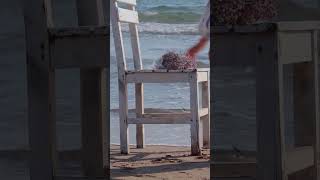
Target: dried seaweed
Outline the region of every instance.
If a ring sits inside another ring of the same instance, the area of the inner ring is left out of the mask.
[[[213,3],[213,8],[212,13],[214,17],[214,25],[239,25],[252,24],[260,22],[271,21],[277,14],[277,9],[276,0],[257,0],[253,1],[247,0],[215,0],[211,3]]]
[[[196,61],[197,60],[188,58],[188,57],[181,53],[177,53],[173,51],[169,51],[160,58],[159,61],[161,65],[162,66],[155,67],[159,69],[175,70],[179,70],[194,69],[196,68]]]

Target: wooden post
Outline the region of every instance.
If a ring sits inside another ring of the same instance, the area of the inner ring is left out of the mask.
[[[139,37],[137,25],[132,23],[129,23],[130,34],[131,40],[132,49],[134,64],[135,70],[142,70],[143,68],[142,61],[141,57],[140,44],[138,37]],[[144,85],[141,83],[136,83],[135,86],[136,90],[135,88],[136,95],[135,93],[136,103],[136,114],[139,119],[140,116],[141,118],[144,113]],[[144,129],[144,125],[142,124],[137,124],[136,127],[136,138],[137,148],[144,148],[145,144]],[[129,9],[133,11],[137,9],[133,6],[129,5]]]
[[[143,85],[142,83],[138,83],[135,85],[136,91],[136,113],[138,118],[143,116],[142,115],[144,114],[144,97],[143,92],[144,94]],[[142,124],[137,124],[136,127],[136,138],[137,148],[144,148],[145,144],[144,135],[144,125]]]
[[[210,114],[209,119],[210,117],[210,122],[212,120],[215,113],[214,112],[215,108],[214,110],[215,105],[214,100],[213,100],[215,96],[213,85],[214,81],[214,75],[213,71],[214,67],[214,59],[215,51],[213,46],[211,44],[209,52],[210,67],[210,71],[211,70],[209,74],[210,79],[209,86],[212,88],[209,88],[210,94],[209,103],[211,108],[209,109]],[[210,178],[213,179],[214,173],[214,158],[216,158],[212,155],[214,155],[214,137],[215,123],[211,122],[209,127],[210,127],[210,156]],[[210,36],[210,40],[212,43],[211,39],[213,36],[213,34],[211,30],[212,35]]]
[[[314,30],[313,33],[312,51],[313,61],[314,71],[313,69],[314,85],[314,90],[313,92],[315,97],[313,101],[314,102],[315,120],[314,125],[315,131],[314,138],[314,146],[315,172],[316,180],[320,180],[319,158],[320,157],[319,153],[320,153],[320,111],[319,86],[319,54],[320,56],[319,49],[319,40],[320,30]]]
[[[130,152],[129,143],[129,139],[128,116],[128,90],[127,83],[120,79],[119,80],[119,106],[120,114],[119,112],[120,126],[120,144],[121,154],[129,154]]]
[[[210,111],[209,112],[208,110],[208,115],[207,115],[202,118],[203,128],[203,146],[206,148],[210,148]],[[207,82],[203,82],[202,85],[202,108],[209,108],[207,109],[210,110],[210,102],[209,103],[210,95],[210,84]],[[208,78],[210,78],[210,74],[208,74]]]
[[[314,123],[313,125],[314,118],[313,107],[312,109],[314,94],[312,93],[313,89],[313,63],[306,62],[308,63],[302,63],[294,64],[294,114],[295,146],[309,146],[313,144],[314,128]]]
[[[119,107],[120,141],[120,146],[121,152],[122,154],[126,154],[130,153],[129,143],[128,132],[129,131],[128,126],[128,91],[125,72],[127,68],[126,65],[126,60],[125,55],[121,30],[121,25],[116,15],[117,15],[117,10],[118,4],[114,1],[110,1],[111,7],[111,12],[112,16],[109,18],[111,18],[114,37],[114,41],[116,52],[117,60],[118,72],[118,76],[119,98]]]
[[[80,72],[81,94],[81,107],[82,129],[82,165],[85,176],[94,177],[106,177],[107,157],[107,151],[105,143],[107,143],[106,134],[106,84],[106,74],[103,68],[81,68]],[[103,14],[103,4],[101,0],[90,1],[84,0],[77,0],[78,20],[79,26],[100,26],[105,24],[105,20]],[[102,57],[91,57],[94,58],[104,58]],[[85,60],[90,61],[90,58]]]
[[[279,99],[278,59],[277,48],[277,41],[276,34],[272,32],[261,34],[262,39],[257,48],[257,75],[256,84],[257,118],[257,168],[257,179],[261,180],[282,179],[283,175],[281,158],[282,154],[281,143],[280,122]]]
[[[53,180],[55,172],[57,155],[56,148],[56,136],[55,129],[56,124],[55,113],[55,75],[54,70],[49,72],[48,69],[44,69],[40,67],[33,62],[31,57],[29,55],[27,68],[28,74],[28,109],[29,131],[29,140],[31,152],[30,161],[30,174],[31,180],[40,180],[44,179]]]
[[[47,30],[47,21],[45,11],[43,7],[43,0],[31,0],[24,4],[24,8],[26,37],[27,70],[28,92],[28,113],[29,135],[29,141],[31,150],[30,159],[30,180],[53,180],[56,166],[56,156],[55,117],[55,72],[53,67],[51,67],[50,61],[48,37]]]
[[[199,88],[199,84],[197,78],[197,74],[191,74],[190,77],[190,105],[192,121],[191,126],[191,154],[194,155],[200,155],[201,153],[201,149],[203,141],[202,142],[201,123],[199,113]]]

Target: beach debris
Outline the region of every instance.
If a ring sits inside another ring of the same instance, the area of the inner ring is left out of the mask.
[[[166,53],[157,61],[156,60],[155,67],[157,69],[178,70],[185,70],[192,69],[196,69],[197,65],[196,66],[196,61],[197,60],[188,58],[185,54],[181,53],[177,53],[173,51],[170,51]]]
[[[201,156],[198,156],[197,159],[210,159],[210,155],[203,153],[202,152]]]
[[[173,158],[173,156],[171,155],[167,155],[164,157],[157,158],[151,161],[154,163],[179,163],[183,161],[181,159]]]
[[[134,168],[132,164],[126,163],[122,163],[114,167],[118,167],[125,170],[133,170],[137,168]]]
[[[214,17],[214,25],[238,25],[253,24],[261,22],[271,21],[275,17],[277,16],[277,5],[276,0],[220,0],[213,1],[213,6],[212,13]]]
[[[123,169],[128,170],[133,170],[137,168],[132,167],[123,167]]]

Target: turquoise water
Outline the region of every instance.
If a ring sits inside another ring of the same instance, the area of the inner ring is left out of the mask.
[[[206,0],[192,0],[186,1],[180,0],[176,1],[162,0],[156,1],[144,0],[140,0],[139,3],[138,9],[140,12],[140,17],[143,22],[149,22],[172,23],[193,23],[198,21],[204,9],[204,5],[206,4]]]

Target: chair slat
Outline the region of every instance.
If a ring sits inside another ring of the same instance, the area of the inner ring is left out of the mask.
[[[54,27],[53,12],[53,7],[52,0],[44,0],[44,4],[47,18],[47,25],[50,29],[50,27]]]
[[[116,0],[117,2],[126,4],[136,6],[136,0]]]
[[[132,49],[133,55],[134,64],[135,70],[139,70],[143,69],[142,62],[140,47],[139,36],[137,25],[137,24],[130,23],[129,26],[131,38]],[[129,10],[135,11],[135,7],[133,6],[128,8],[130,9]]]
[[[105,13],[105,9],[104,8],[106,7],[104,3],[106,2],[103,0],[96,0],[97,2],[98,19],[98,23],[101,27],[102,26],[106,25]]]
[[[120,22],[133,23],[137,24],[139,23],[138,14],[136,11],[129,10],[121,8],[118,8],[118,12],[119,20]]]

